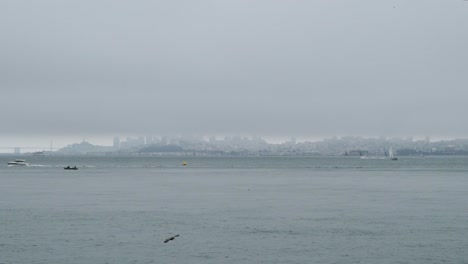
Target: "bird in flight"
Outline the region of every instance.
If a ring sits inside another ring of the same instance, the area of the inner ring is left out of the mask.
[[[166,243],[170,241],[176,239],[174,238],[179,237],[179,234],[176,235],[171,237],[170,237],[164,240],[164,243]]]

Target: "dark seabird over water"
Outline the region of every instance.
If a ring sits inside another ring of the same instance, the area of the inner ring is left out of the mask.
[[[176,235],[168,238],[163,242],[166,243],[170,241],[173,240],[177,237],[179,237],[179,234]]]

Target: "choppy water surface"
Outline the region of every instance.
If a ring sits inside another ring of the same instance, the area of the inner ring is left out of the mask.
[[[8,167],[5,163],[17,157],[0,156],[0,263],[238,263],[468,263],[468,157],[448,157],[402,158],[396,162],[388,160],[362,160],[353,157],[267,158],[195,158],[123,157],[25,157],[31,166],[27,167]],[[79,171],[65,171],[62,167],[68,165],[78,165]],[[178,238],[165,244],[163,239],[180,233]],[[182,160],[187,160],[189,166],[181,167]]]

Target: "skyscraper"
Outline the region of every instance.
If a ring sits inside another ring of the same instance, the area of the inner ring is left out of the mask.
[[[295,145],[296,143],[296,137],[291,137],[291,142],[290,140],[291,144]]]
[[[209,139],[209,143],[214,144],[216,143],[216,137],[214,136],[210,136]]]
[[[149,135],[151,136],[146,136],[145,144],[148,145],[153,144],[153,136]]]
[[[118,137],[114,137],[113,143],[113,147],[117,149],[120,148],[120,138]]]

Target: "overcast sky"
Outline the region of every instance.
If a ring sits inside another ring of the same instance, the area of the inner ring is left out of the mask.
[[[406,136],[411,135],[468,136],[467,112],[468,108],[468,2],[461,0],[393,0],[386,1],[364,0],[235,0],[187,1],[55,0],[5,0],[0,2],[0,136],[76,135],[159,134],[222,134],[247,133],[259,135],[296,136],[359,135]]]

